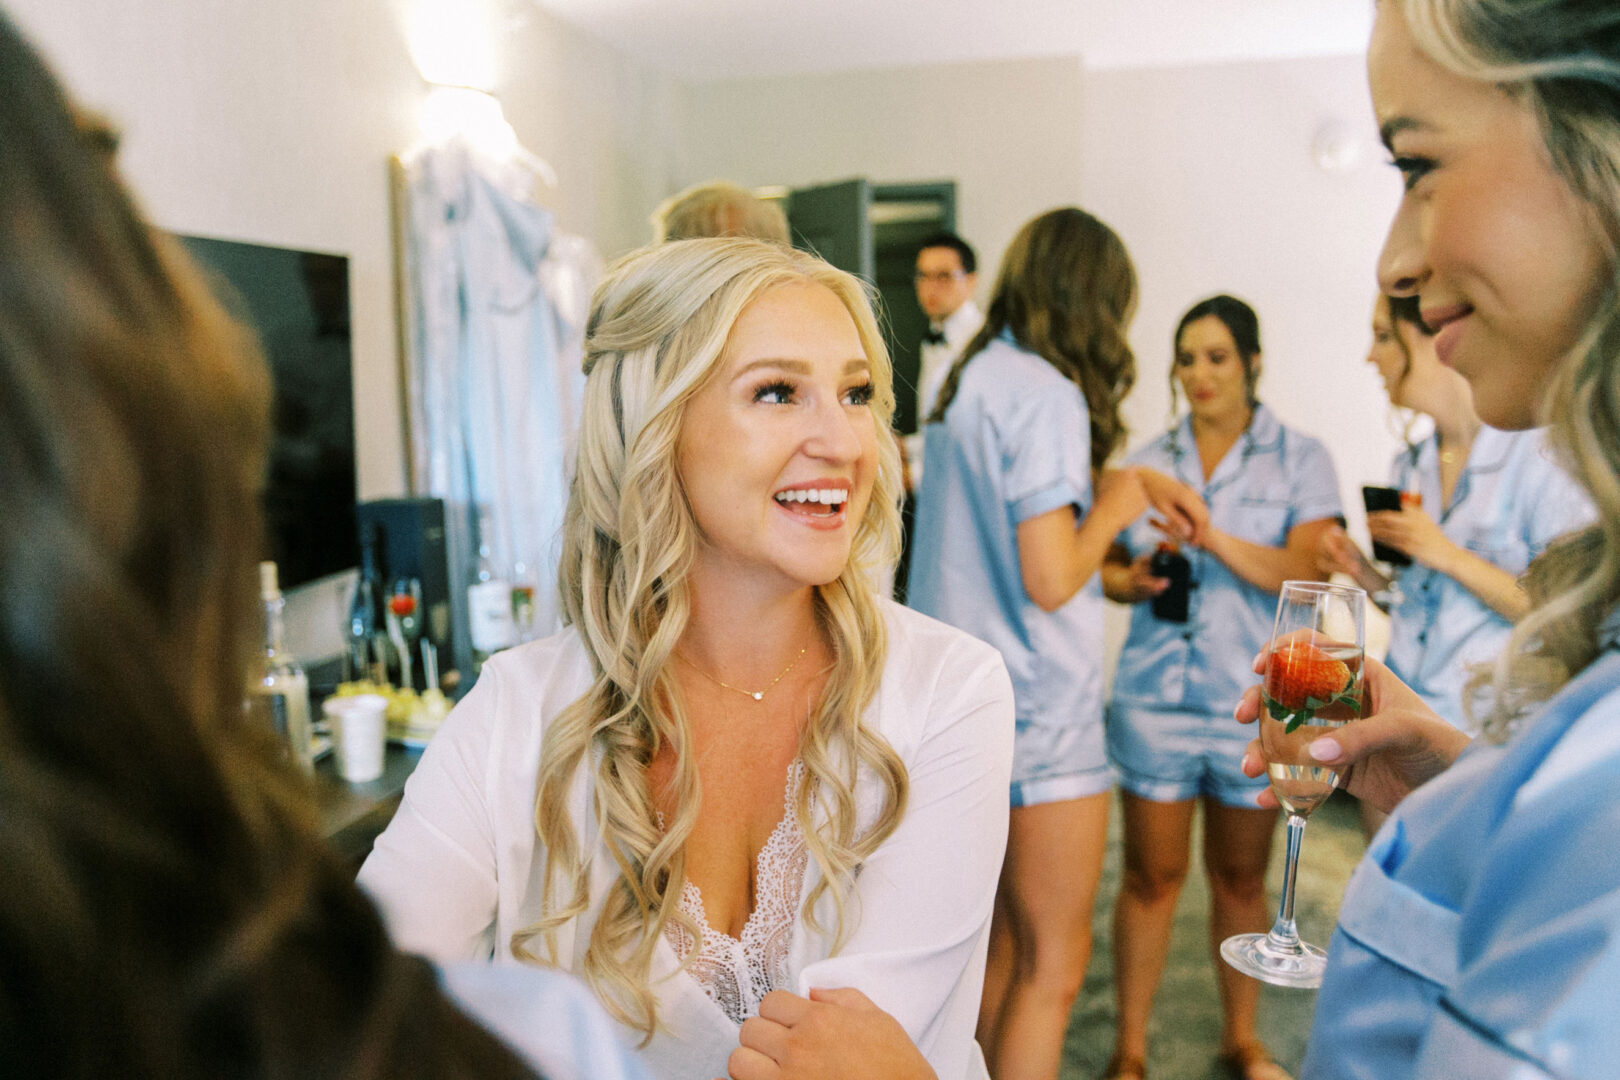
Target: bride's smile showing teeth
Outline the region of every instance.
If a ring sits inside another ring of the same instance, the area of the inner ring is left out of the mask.
[[[778,491],[773,497],[778,504],[796,513],[809,515],[830,516],[841,512],[850,493],[846,487],[809,487]]]

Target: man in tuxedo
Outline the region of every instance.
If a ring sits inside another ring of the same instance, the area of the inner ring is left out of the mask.
[[[896,597],[903,600],[910,553],[910,526],[914,511],[914,496],[920,485],[923,466],[923,432],[950,367],[983,323],[983,315],[973,298],[977,286],[976,259],[974,249],[953,232],[939,232],[922,241],[917,256],[914,282],[919,306],[930,322],[920,347],[917,384],[916,430],[903,436],[902,445],[906,460],[907,497],[903,509],[905,543],[896,577]]]
[[[972,247],[953,233],[941,232],[922,242],[916,259],[915,286],[920,308],[929,320],[929,331],[925,334],[919,353],[919,374],[917,382],[917,432],[906,439],[914,487],[920,479],[923,431],[949,369],[983,321],[983,315],[973,298],[977,286],[976,257]]]

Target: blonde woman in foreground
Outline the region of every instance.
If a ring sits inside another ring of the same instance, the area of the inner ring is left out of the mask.
[[[984,1077],[973,1035],[995,887],[1005,840],[1013,723],[1012,691],[1002,660],[988,645],[878,597],[868,580],[897,549],[898,455],[887,433],[893,402],[889,363],[861,284],[815,258],[769,242],[714,238],[668,243],[621,259],[598,290],[588,331],[586,407],[564,535],[561,592],[570,627],[559,635],[496,656],[424,755],[400,810],[360,874],[402,947],[436,958],[491,958],[559,968],[583,975],[658,1077],[915,1076]]]
[[[1496,675],[1494,710],[1474,746],[1376,661],[1366,663],[1367,716],[1311,743],[1313,757],[1348,772],[1349,791],[1393,813],[1374,839],[1341,904],[1303,1070],[1305,1078],[1613,1078],[1620,1055],[1620,1027],[1613,1018],[1620,977],[1620,872],[1613,841],[1620,828],[1620,660],[1615,629],[1620,590],[1620,314],[1615,244],[1620,235],[1620,8],[1610,0],[1380,0],[1368,59],[1374,110],[1406,189],[1379,261],[1380,286],[1387,295],[1416,296],[1440,358],[1469,380],[1480,419],[1497,428],[1524,429],[1546,421],[1550,445],[1597,506],[1597,523],[1548,547],[1527,572],[1531,611],[1519,622]],[[1237,707],[1242,720],[1257,714],[1257,687]],[[1252,776],[1264,766],[1256,743],[1243,761]]]

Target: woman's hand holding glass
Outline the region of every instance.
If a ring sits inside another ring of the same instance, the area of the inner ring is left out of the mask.
[[[1277,985],[1307,988],[1319,985],[1326,965],[1325,952],[1299,938],[1293,914],[1295,878],[1307,816],[1327,798],[1340,779],[1338,773],[1323,766],[1311,749],[1316,743],[1360,717],[1363,703],[1362,681],[1366,596],[1361,589],[1311,581],[1286,581],[1281,588],[1273,638],[1264,655],[1264,681],[1260,701],[1261,744],[1274,798],[1288,813],[1288,834],[1283,888],[1277,918],[1268,934],[1246,933],[1227,938],[1219,949],[1226,962],[1244,974]]]
[[[1363,663],[1363,718],[1313,741],[1308,751],[1314,760],[1340,774],[1340,787],[1383,812],[1391,811],[1407,794],[1448,767],[1471,741],[1468,736],[1443,720],[1381,662],[1367,657]],[[1259,684],[1246,691],[1233,713],[1240,723],[1256,722],[1263,710]],[[1248,776],[1259,776],[1268,769],[1260,739],[1256,738],[1247,746],[1241,767]],[[1276,808],[1281,804],[1269,787],[1258,797],[1261,807]],[[1268,652],[1255,657],[1254,672],[1262,675]]]

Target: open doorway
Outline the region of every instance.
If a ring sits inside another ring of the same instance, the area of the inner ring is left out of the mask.
[[[786,207],[796,246],[816,252],[832,263],[871,282],[878,292],[880,322],[893,363],[897,401],[895,429],[904,434],[917,429],[916,400],[920,344],[928,323],[917,303],[913,281],[917,249],[920,241],[939,231],[956,231],[956,185],[953,180],[878,184],[859,178],[837,183],[790,190],[785,196]]]

